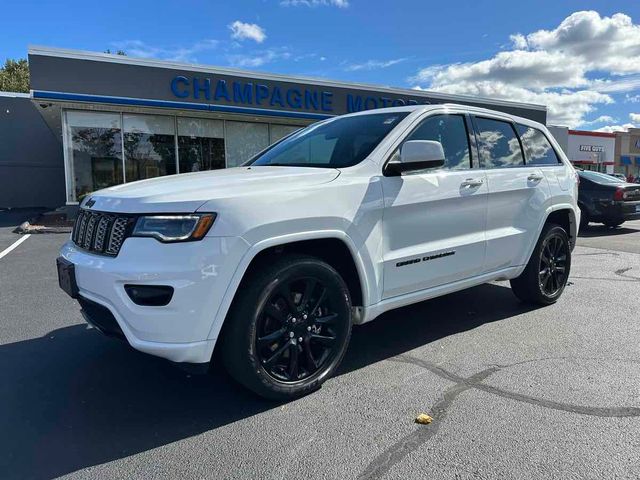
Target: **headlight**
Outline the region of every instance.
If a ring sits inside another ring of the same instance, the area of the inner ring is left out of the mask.
[[[138,218],[131,236],[138,237],[152,237],[162,242],[174,242],[200,240],[207,234],[215,219],[216,215],[212,213],[205,214],[169,215],[160,215],[142,216]]]

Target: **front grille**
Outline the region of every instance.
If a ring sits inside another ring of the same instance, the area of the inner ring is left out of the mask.
[[[134,217],[102,212],[92,212],[81,208],[76,219],[72,233],[72,240],[77,246],[90,252],[113,256],[117,256],[124,241],[131,232],[135,219]]]

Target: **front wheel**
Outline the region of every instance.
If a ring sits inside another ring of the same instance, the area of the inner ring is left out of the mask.
[[[521,275],[510,282],[514,293],[521,301],[542,305],[548,305],[556,302],[565,288],[570,271],[571,261],[571,250],[567,233],[562,227],[554,224],[546,224],[543,229],[529,261],[525,269]]]
[[[339,274],[328,264],[316,258],[302,255],[285,255],[271,264],[265,265],[243,281],[226,322],[221,340],[222,356],[226,368],[234,379],[261,396],[276,400],[293,399],[316,389],[335,372],[345,353],[351,333],[351,303],[348,289]]]

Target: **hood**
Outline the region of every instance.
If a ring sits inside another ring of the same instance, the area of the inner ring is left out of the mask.
[[[260,193],[268,193],[281,190],[290,190],[329,182],[335,179],[340,173],[337,169],[302,167],[252,166],[166,176],[124,184],[97,191],[86,198],[82,203],[83,207],[92,199],[91,210],[127,213],[173,213],[194,212],[204,203],[211,200]]]

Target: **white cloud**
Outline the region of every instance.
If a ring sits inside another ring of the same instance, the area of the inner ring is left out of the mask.
[[[553,53],[542,51],[515,50],[515,51],[500,52],[491,59],[473,63],[452,64],[438,69],[431,67],[419,71],[415,79],[419,81],[430,80],[432,85],[436,87],[458,82],[464,82],[501,81],[512,85],[538,89],[560,86],[565,87],[577,87],[584,86],[589,83],[585,76],[585,70],[581,64],[568,58],[560,53]]]
[[[228,55],[227,58],[231,66],[242,68],[257,68],[277,60],[285,60],[291,58],[291,53],[286,49],[266,49],[268,50],[257,51],[250,54],[240,54]]]
[[[640,75],[632,75],[618,76],[614,77],[611,79],[596,79],[591,82],[591,89],[607,93],[626,92],[640,89]]]
[[[496,81],[485,81],[483,82],[468,82],[451,84],[427,89],[433,91],[454,94],[465,94],[488,98],[502,99],[542,105],[546,105],[548,109],[548,122],[557,125],[577,126],[582,123],[584,117],[595,110],[594,105],[613,103],[613,99],[608,95],[588,90],[537,91]]]
[[[249,23],[245,23],[237,20],[227,26],[232,32],[231,36],[232,38],[240,41],[249,39],[261,44],[267,37],[264,29],[257,24]]]
[[[640,103],[640,95],[632,95],[626,94],[625,97],[625,103]]]
[[[594,124],[610,123],[615,122],[618,120],[608,115],[602,115],[591,121],[583,121],[580,126],[596,125]]]
[[[113,42],[110,44],[114,47],[125,51],[128,56],[142,58],[154,58],[184,62],[197,62],[196,54],[203,52],[214,50],[219,46],[218,40],[205,39],[185,47],[160,47],[150,45],[140,40],[128,40]]]
[[[630,113],[629,116],[631,122],[636,123],[640,123],[640,113]]]
[[[423,89],[462,94],[468,94],[548,105],[548,122],[572,126],[591,123],[585,121],[585,116],[594,111],[598,104],[613,103],[610,93],[638,90],[640,84],[640,25],[635,25],[629,16],[620,13],[607,17],[592,11],[574,12],[552,30],[541,30],[528,34],[516,33],[510,36],[511,48],[483,61],[433,66],[419,70],[410,81]],[[629,102],[637,101],[635,96],[626,96]]]
[[[333,6],[341,8],[345,8],[349,6],[349,0],[283,0],[279,3],[283,6],[305,6],[309,7],[324,6]]]
[[[517,33],[519,34],[514,34],[510,35],[510,39],[512,43],[514,48],[518,50],[527,49],[528,47],[528,43],[525,36],[521,34]]]
[[[635,125],[630,123],[626,123],[628,124],[620,125],[615,125],[605,126],[597,129],[594,131],[601,132],[611,133],[618,132],[623,132],[627,131],[631,128],[635,128]]]
[[[407,58],[399,58],[385,61],[375,60],[369,60],[363,63],[357,64],[352,64],[345,67],[345,70],[348,71],[371,70],[388,68],[389,67],[405,61]]]
[[[640,72],[640,63],[637,59],[640,55],[640,25],[634,25],[630,16],[620,13],[615,14],[610,17],[601,17],[599,13],[594,11],[581,11],[574,13],[562,21],[560,25],[554,30],[540,30],[527,36],[527,41],[531,47],[551,51],[562,51],[568,56],[577,56],[585,63],[590,70],[603,70],[618,74]]]

